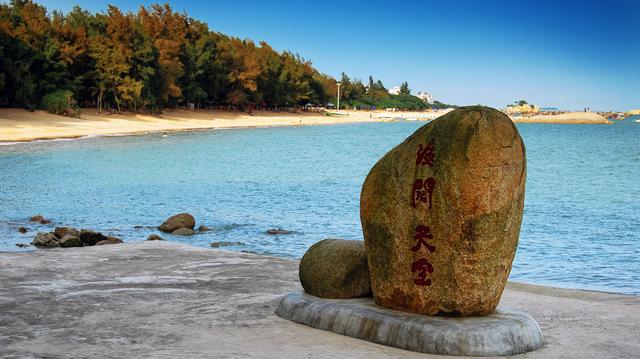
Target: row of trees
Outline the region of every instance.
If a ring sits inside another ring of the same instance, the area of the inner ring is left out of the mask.
[[[324,104],[335,99],[337,80],[314,69],[310,62],[289,51],[277,52],[264,42],[258,44],[209,30],[207,25],[182,13],[174,12],[168,4],[140,8],[137,13],[125,13],[110,5],[105,13],[92,14],[76,6],[67,15],[56,11],[49,14],[45,8],[29,0],[13,0],[7,4],[0,4],[0,106],[38,108],[50,103],[65,104],[106,109],[158,112],[164,108],[225,106],[232,108],[274,108],[299,106],[307,103]],[[403,107],[397,103],[423,108],[409,92],[395,98],[388,93],[381,81],[374,81],[370,76],[368,87],[342,74],[342,103],[353,106]]]

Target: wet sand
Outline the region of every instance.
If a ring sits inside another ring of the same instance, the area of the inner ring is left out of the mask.
[[[81,248],[41,250],[25,253],[0,253],[0,357],[59,357],[116,358],[139,357],[170,358],[435,358],[439,356],[409,352],[315,329],[281,319],[273,313],[282,295],[301,289],[298,280],[298,261],[258,255],[194,247],[170,242],[153,241]],[[540,350],[514,358],[636,358],[640,352],[640,297],[585,291],[563,289],[509,282],[500,304],[527,312],[538,321],[545,337],[545,345]]]

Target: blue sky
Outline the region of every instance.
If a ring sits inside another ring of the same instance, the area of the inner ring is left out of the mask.
[[[541,106],[551,106],[569,110],[580,110],[587,107],[597,110],[627,110],[640,107],[640,0],[574,1],[466,1],[339,1],[327,0],[315,3],[298,1],[236,1],[175,0],[169,2],[175,10],[187,12],[191,16],[209,24],[210,28],[235,36],[267,41],[278,50],[289,49],[312,61],[319,70],[337,78],[343,71],[352,77],[366,80],[370,74],[382,80],[388,88],[407,80],[412,91],[427,90],[439,100],[460,105],[479,104],[500,107],[522,98]],[[68,11],[77,1],[50,0],[38,2],[50,9]],[[138,6],[153,3],[145,0],[111,0],[112,4],[126,10],[136,10]],[[81,7],[94,11],[103,11],[108,1],[80,1]]]

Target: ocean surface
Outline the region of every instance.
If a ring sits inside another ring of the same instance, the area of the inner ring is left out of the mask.
[[[161,134],[115,137],[99,137],[66,141],[50,141],[0,146],[0,251],[25,251],[16,243],[29,243],[37,231],[51,231],[55,225],[93,229],[131,241],[143,241],[169,215],[189,211],[196,217],[197,225],[204,224],[214,230],[189,237],[162,234],[166,239],[209,248],[211,242],[238,242],[219,248],[295,258],[299,258],[311,244],[325,238],[362,239],[359,217],[359,195],[364,178],[377,159],[425,123],[400,122],[301,127],[260,128],[171,133],[165,138]],[[634,294],[640,294],[640,125],[628,119],[613,125],[575,125],[519,124],[518,128],[525,142],[528,162],[525,208],[520,242],[510,279],[531,283]],[[40,213],[54,222],[50,225],[38,225],[28,222],[29,217]],[[272,227],[296,231],[289,235],[269,235],[264,232]],[[24,225],[31,230],[23,235],[16,230]]]

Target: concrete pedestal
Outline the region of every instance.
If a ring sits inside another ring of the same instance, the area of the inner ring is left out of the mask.
[[[538,349],[543,345],[543,337],[537,322],[525,313],[500,307],[494,314],[483,317],[468,317],[462,318],[425,316],[390,310],[377,306],[371,298],[363,298],[340,300],[325,299],[308,295],[302,292],[295,292],[283,297],[275,313],[280,317],[316,328],[380,344],[418,352],[447,355],[486,356],[496,356],[520,354]]]

